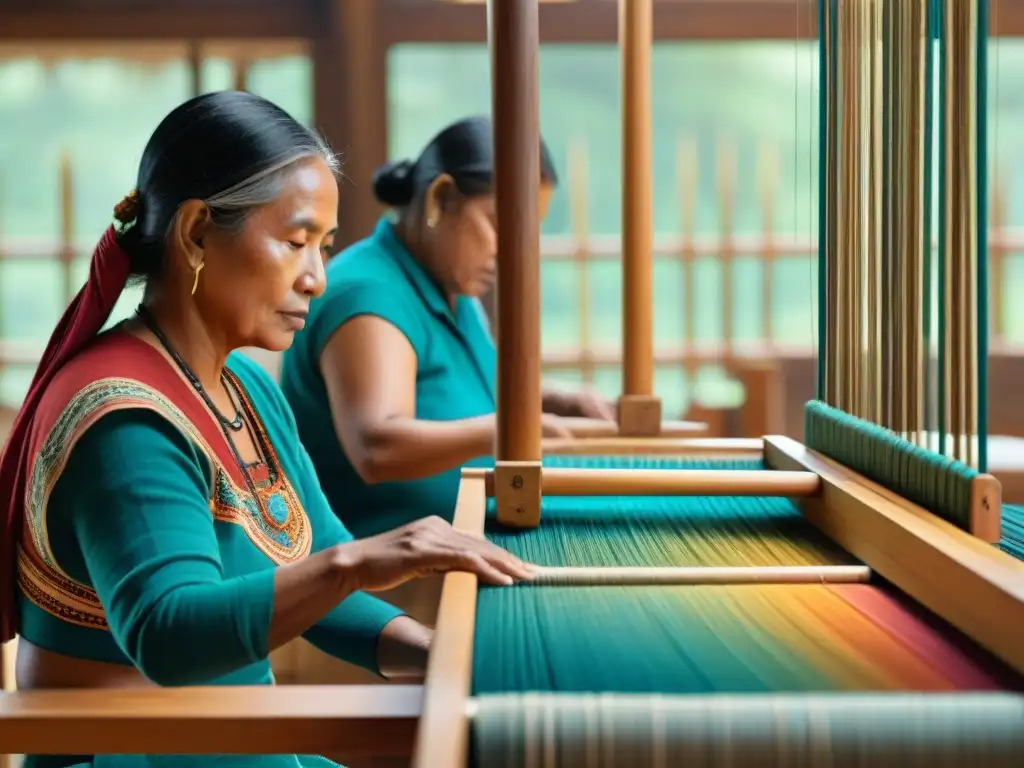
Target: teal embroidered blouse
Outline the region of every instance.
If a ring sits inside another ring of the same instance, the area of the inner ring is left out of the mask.
[[[76,441],[45,506],[45,541],[57,570],[42,591],[53,596],[70,582],[93,591],[102,607],[105,629],[83,619],[90,611],[89,600],[65,599],[63,605],[22,594],[21,636],[43,648],[78,658],[133,665],[159,685],[272,685],[268,648],[275,565],[352,539],[324,498],[308,455],[296,438],[293,417],[276,384],[253,362],[236,353],[227,364],[244,388],[271,444],[286,491],[273,515],[288,522],[281,531],[259,524],[252,497],[222,479],[212,485],[210,460],[181,427],[158,410],[136,408],[107,412]],[[381,631],[401,611],[365,593],[354,593],[303,635],[324,652],[376,671],[376,644]],[[146,756],[98,756],[92,759],[98,768],[140,768],[144,766],[272,768],[321,763],[293,756],[238,758],[197,758]],[[107,397],[124,396],[112,386],[105,396],[101,388],[71,402],[65,412],[68,425],[90,417]],[[30,759],[28,766],[71,765],[74,759],[50,757]]]
[[[371,236],[345,250],[328,264],[326,293],[312,303],[309,321],[284,356],[281,380],[283,390],[294,411],[301,440],[307,448],[333,510],[357,538],[369,536],[433,514],[452,520],[461,468],[422,479],[368,485],[360,478],[344,451],[335,432],[319,361],[322,351],[333,334],[346,322],[361,315],[377,315],[405,334],[417,357],[416,418],[446,422],[494,413],[496,353],[484,312],[477,298],[459,297],[452,308],[432,279],[397,238],[390,220],[383,218]],[[493,460],[484,456],[470,464],[487,467]]]

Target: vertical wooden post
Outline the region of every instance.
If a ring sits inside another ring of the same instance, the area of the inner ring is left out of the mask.
[[[695,244],[697,200],[699,187],[699,154],[696,141],[691,137],[679,140],[677,151],[677,174],[682,216],[682,241],[679,257],[682,263],[683,305],[682,327],[683,331],[683,371],[692,390],[699,367],[699,355],[696,337],[696,296],[695,275],[696,249]]]
[[[539,17],[537,0],[488,0],[488,28],[491,57],[495,168],[495,187],[498,227],[497,332],[497,425],[495,487],[498,522],[515,527],[536,527],[540,521],[541,473],[540,264],[539,198],[540,184],[539,79]]]
[[[736,258],[734,238],[738,168],[737,147],[730,139],[720,139],[717,149],[717,186],[719,221],[719,247],[718,258],[721,269],[721,310],[722,356],[727,367],[733,365],[735,349],[735,309],[734,305],[735,293],[734,267]]]
[[[623,390],[618,403],[619,433],[626,436],[650,436],[659,434],[661,425],[661,401],[654,396],[653,303],[653,266],[651,54],[653,27],[653,0],[620,0],[619,30],[622,77],[622,151],[623,173],[622,227],[623,297]]]
[[[61,268],[61,298],[62,306],[67,306],[75,295],[76,289],[73,277],[73,270],[75,254],[75,218],[74,193],[72,167],[69,153],[65,150],[60,155],[59,176],[60,212],[61,222],[60,249],[58,257]]]
[[[577,280],[579,339],[578,359],[582,382],[588,387],[594,384],[595,364],[591,338],[591,304],[590,273],[593,262],[590,256],[589,238],[588,159],[585,140],[570,142],[568,162],[568,171],[571,219],[574,238],[573,257]]]
[[[203,94],[202,81],[203,50],[201,41],[196,39],[188,41],[188,58],[189,64],[191,96],[195,97]]]
[[[15,680],[15,672],[17,640],[16,638],[6,643],[0,643],[0,695],[16,691]],[[15,755],[7,754],[0,754],[0,768],[14,768],[19,761]]]
[[[241,53],[235,57],[233,64],[234,66],[234,89],[238,91],[248,91],[248,85],[247,85],[250,62],[247,54]]]
[[[340,186],[339,231],[334,243],[336,251],[370,235],[382,209],[373,197],[370,180],[375,169],[387,159],[387,135],[386,67],[388,48],[381,42],[380,4],[372,0],[325,0],[322,5],[323,18],[319,34],[313,38],[313,126],[327,137],[333,149],[341,155],[345,177]]]
[[[779,158],[776,146],[764,143],[759,147],[757,157],[757,181],[762,213],[762,238],[761,261],[763,270],[762,281],[762,320],[761,320],[763,348],[766,353],[772,353],[774,345],[773,298],[775,262],[778,256],[775,241],[775,204],[779,191]]]

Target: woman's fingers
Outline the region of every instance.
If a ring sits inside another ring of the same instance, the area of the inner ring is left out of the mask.
[[[532,578],[535,572],[535,568],[506,551],[481,538],[451,530],[450,534],[442,544],[439,554],[441,560],[440,567],[445,570],[467,570],[474,573],[487,583],[506,585],[522,580]]]
[[[613,422],[616,418],[615,410],[609,402],[603,398],[596,395],[588,394],[582,398],[582,405],[583,415],[589,418],[594,418]]]
[[[565,424],[561,418],[549,414],[545,414],[542,419],[542,424],[546,437],[565,438],[573,438],[571,430]]]
[[[486,542],[486,548],[482,554],[492,566],[518,580],[528,579],[533,577],[536,571],[536,567],[524,562],[507,551]]]
[[[473,573],[483,582],[497,586],[511,586],[515,580],[512,576],[491,564],[485,557],[475,552],[468,552],[461,559],[462,567],[455,566],[451,570],[460,570]]]
[[[532,578],[536,568],[480,536],[457,531],[446,522],[436,518],[429,518],[414,523],[398,532],[393,540],[383,541],[382,561],[391,559],[400,553],[405,566],[399,566],[403,576],[433,572],[465,571],[473,573],[487,584],[508,585],[520,580]]]

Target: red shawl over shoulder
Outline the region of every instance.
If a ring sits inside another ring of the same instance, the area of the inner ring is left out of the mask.
[[[18,414],[0,459],[0,495],[4,505],[0,517],[0,641],[10,640],[16,632],[17,589],[16,568],[18,548],[24,516],[25,493],[31,453],[30,437],[37,408],[45,391],[57,372],[101,330],[123,290],[130,273],[129,258],[117,242],[115,232],[112,226],[103,236],[93,254],[87,282],[71,303],[54,329],[33,379],[29,392]]]
[[[66,405],[83,389],[100,378],[129,379],[159,392],[194,427],[206,450],[240,488],[246,482],[216,422],[198,396],[170,362],[151,345],[128,333],[114,333],[93,344],[122,292],[130,272],[128,257],[117,243],[113,228],[107,231],[94,251],[87,283],[71,303],[54,330],[0,459],[0,489],[7,505],[2,509],[2,535],[0,539],[0,642],[12,638],[17,630],[18,548],[23,539],[28,487],[35,460]],[[146,406],[129,395],[110,407]],[[76,425],[76,433],[93,422]],[[97,418],[107,411],[101,409],[90,416]]]

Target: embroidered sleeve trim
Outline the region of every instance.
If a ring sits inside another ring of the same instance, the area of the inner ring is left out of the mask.
[[[18,561],[19,585],[29,600],[48,613],[71,623],[101,629],[108,629],[102,605],[91,587],[70,577],[58,564],[50,546],[46,521],[48,500],[77,440],[101,417],[117,410],[140,408],[155,411],[168,420],[205,454],[211,469],[209,481],[209,507],[215,520],[239,525],[253,544],[276,565],[294,562],[308,555],[312,544],[312,532],[308,516],[283,472],[260,420],[249,402],[244,403],[267,449],[271,481],[256,487],[262,503],[258,504],[247,490],[239,488],[202,435],[177,407],[156,390],[135,380],[118,378],[99,380],[82,389],[68,404],[47,436],[33,465],[26,494],[26,519]]]

